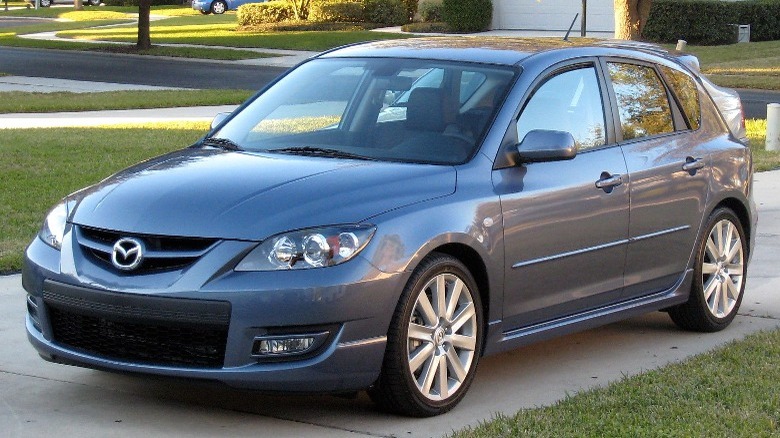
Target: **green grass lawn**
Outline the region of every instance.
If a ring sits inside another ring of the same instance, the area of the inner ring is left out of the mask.
[[[702,70],[716,84],[729,87],[775,90],[780,90],[780,41],[766,41],[717,46],[689,46],[688,51],[699,58]]]
[[[177,107],[240,104],[253,94],[255,90],[231,90],[220,89],[216,90],[169,90],[153,91],[142,90],[88,93],[57,92],[53,93],[9,92],[0,92],[0,113],[36,113],[74,111],[86,111],[120,109],[164,108]]]
[[[477,427],[454,433],[452,438],[556,437],[767,437],[780,435],[780,366],[776,363],[780,353],[780,330],[749,335],[745,340],[731,343],[714,351],[696,356],[688,360],[616,382],[605,388],[595,389],[571,396],[551,406],[521,411],[513,416],[500,416]]]

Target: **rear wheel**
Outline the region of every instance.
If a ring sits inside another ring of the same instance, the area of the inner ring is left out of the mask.
[[[50,7],[52,3],[52,1],[50,0],[39,0],[39,6],[42,7]]]
[[[88,0],[88,4],[92,6],[99,6],[101,2],[101,0]]]
[[[745,284],[747,245],[743,229],[739,220],[731,210],[724,208],[714,211],[709,219],[704,233],[699,240],[694,270],[694,281],[688,302],[670,309],[669,313],[673,321],[683,329],[710,332],[722,330],[729,325],[736,315],[742,300]]]
[[[464,396],[473,379],[482,345],[482,308],[476,283],[466,267],[455,258],[442,254],[432,254],[416,269],[404,290],[395,312],[388,334],[388,342],[381,374],[377,383],[368,393],[384,409],[407,415],[425,417],[443,413],[453,408]]]
[[[212,3],[211,8],[211,12],[218,15],[221,14],[225,13],[227,9],[227,3],[221,0],[217,0],[213,2]]]

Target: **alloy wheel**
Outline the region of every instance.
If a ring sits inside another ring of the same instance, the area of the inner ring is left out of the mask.
[[[713,226],[707,238],[702,266],[702,287],[707,307],[714,317],[723,318],[731,313],[739,299],[741,293],[744,273],[744,256],[742,239],[734,224],[729,219],[722,219]]]
[[[418,292],[408,327],[408,369],[421,395],[429,400],[436,401],[445,400],[457,391],[465,381],[476,353],[478,324],[472,292],[460,278],[450,273],[441,273],[428,281]]]

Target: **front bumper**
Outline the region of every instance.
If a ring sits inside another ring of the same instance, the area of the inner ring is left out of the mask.
[[[215,272],[212,266],[225,266],[248,243],[232,242],[221,244],[193,265],[180,271],[125,277],[95,263],[75,245],[63,245],[62,254],[37,239],[27,248],[23,284],[28,293],[28,312],[26,323],[28,338],[41,356],[48,360],[91,368],[220,381],[234,387],[272,391],[299,392],[333,392],[359,390],[369,387],[378,377],[384,354],[387,330],[402,287],[403,275],[382,273],[360,257],[342,265],[324,269],[276,272]],[[182,363],[160,359],[155,344],[170,344],[175,348],[205,350],[198,343],[204,335],[198,332],[191,348],[185,344],[188,327],[218,325],[221,320],[214,308],[225,310],[225,329],[224,354],[218,364]],[[312,354],[273,359],[261,358],[252,352],[257,338],[269,334],[305,332],[310,327],[328,330],[327,340]],[[86,318],[92,343],[74,342],[55,327],[53,315],[63,309],[77,318]],[[149,345],[153,353],[127,356],[119,353],[124,342],[134,347]],[[121,330],[121,324],[134,326],[140,323],[151,338]],[[178,341],[168,340],[169,330],[177,332]],[[105,345],[118,346],[115,352]]]

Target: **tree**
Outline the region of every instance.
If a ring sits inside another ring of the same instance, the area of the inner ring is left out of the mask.
[[[139,3],[138,30],[137,45],[136,43],[137,49],[142,50],[151,49],[150,28],[150,16],[151,0],[140,0]]]
[[[83,8],[82,0],[74,0],[74,9],[77,10],[82,10]]]
[[[615,39],[639,40],[649,15],[652,0],[614,0],[615,28]]]
[[[288,2],[291,6],[296,20],[304,20],[308,18],[310,2],[310,0],[288,0]]]

